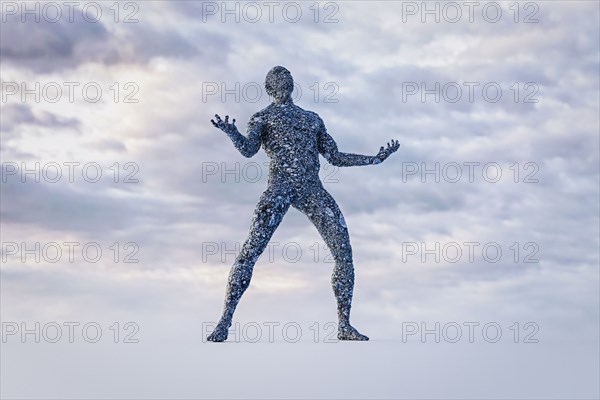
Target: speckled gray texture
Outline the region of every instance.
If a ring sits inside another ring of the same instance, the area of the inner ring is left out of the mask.
[[[209,341],[220,342],[226,340],[235,309],[242,295],[249,285],[255,263],[291,205],[304,213],[315,226],[332,253],[335,265],[331,281],[338,306],[338,340],[369,340],[366,336],[359,333],[349,321],[354,282],[354,271],[350,241],[345,220],[336,202],[323,186],[318,175],[320,167],[319,154],[323,155],[327,161],[336,166],[355,166],[379,164],[399,148],[398,142],[393,140],[375,156],[359,155],[339,152],[336,143],[326,130],[324,123],[316,113],[304,110],[293,103],[290,96],[293,90],[293,79],[289,71],[279,65],[267,73],[265,84],[266,91],[274,100],[272,104],[252,116],[245,137],[235,127],[235,118],[230,124],[228,115],[223,121],[217,114],[211,122],[215,126],[225,132],[243,156],[252,157],[262,146],[270,159],[268,186],[260,198],[254,213],[249,235],[231,269],[228,280],[223,314],[215,329],[208,337]]]

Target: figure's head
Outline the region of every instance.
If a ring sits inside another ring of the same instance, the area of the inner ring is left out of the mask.
[[[273,97],[276,102],[284,101],[291,97],[291,94],[294,88],[293,79],[290,72],[285,68],[281,66],[274,66],[267,74],[265,81],[265,87],[267,94]]]

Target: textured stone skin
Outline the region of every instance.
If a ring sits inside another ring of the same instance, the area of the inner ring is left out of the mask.
[[[274,99],[272,104],[252,116],[248,125],[246,137],[238,132],[234,118],[231,124],[227,115],[223,121],[217,114],[212,124],[226,133],[244,157],[252,157],[262,146],[270,159],[268,186],[257,204],[248,236],[230,271],[227,285],[223,315],[214,330],[208,337],[209,341],[220,342],[226,340],[235,309],[242,295],[249,285],[255,263],[291,205],[304,213],[314,225],[329,248],[336,262],[331,281],[337,301],[339,323],[338,340],[368,340],[367,336],[360,334],[349,322],[354,283],[354,270],[348,230],[343,215],[335,201],[323,186],[319,178],[319,154],[323,155],[327,161],[336,166],[352,166],[371,165],[380,163],[399,148],[399,143],[393,140],[375,156],[359,155],[339,152],[334,139],[327,133],[324,123],[316,113],[304,110],[293,103],[290,97],[293,89],[293,79],[289,71],[283,67],[276,66],[266,75],[265,88]]]

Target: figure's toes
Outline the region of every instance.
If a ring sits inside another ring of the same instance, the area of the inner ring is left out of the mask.
[[[340,327],[338,331],[338,339],[341,340],[366,341],[370,340],[367,336],[362,334],[357,331],[354,327],[349,326],[347,327]]]
[[[208,336],[207,339],[208,341],[217,342],[222,342],[226,340],[226,336],[214,332]]]
[[[338,333],[338,340],[353,341],[367,341],[370,339],[365,335],[363,335],[357,332],[355,333],[350,333],[352,334],[346,333]]]
[[[207,338],[208,341],[217,342],[222,342],[226,340],[228,335],[228,330],[224,329],[215,329]]]

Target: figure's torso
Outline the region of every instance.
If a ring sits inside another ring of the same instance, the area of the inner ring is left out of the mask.
[[[262,145],[265,151],[271,160],[270,165],[269,182],[283,182],[301,186],[318,181],[319,167],[318,134],[322,123],[317,114],[303,109],[291,103],[283,105],[272,104],[258,113],[263,122]]]

